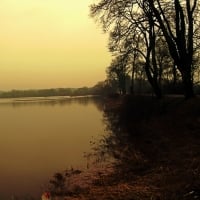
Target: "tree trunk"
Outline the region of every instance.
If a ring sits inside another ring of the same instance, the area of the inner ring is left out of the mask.
[[[175,63],[174,62],[173,69],[173,85],[175,86],[177,82],[177,72]]]
[[[154,92],[157,98],[160,99],[162,98],[162,92],[160,87],[159,87],[157,79],[154,78],[156,77],[152,77],[150,70],[150,66],[148,62],[145,64],[145,70],[148,80],[151,85]]]
[[[135,62],[134,62],[132,67],[131,80],[130,93],[130,94],[134,94],[135,87],[134,89],[135,83]]]
[[[193,87],[193,83],[190,70],[189,69],[189,73],[188,70],[185,70],[181,72],[182,76],[182,81],[184,88],[184,90],[185,94],[184,94],[186,99],[189,99],[194,97],[195,96],[194,93]]]

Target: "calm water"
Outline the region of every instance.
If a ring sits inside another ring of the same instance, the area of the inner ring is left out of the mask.
[[[98,136],[103,134],[104,130],[102,119],[102,105],[100,100],[95,100],[91,98],[66,99],[54,100],[56,99],[48,100],[29,99],[21,99],[17,101],[12,99],[6,100],[0,100],[0,132],[1,136],[0,145],[0,199],[10,199],[12,195],[23,195],[30,194],[35,196],[40,195],[45,183],[49,180],[55,172],[61,171],[72,166],[75,167],[85,167],[87,162],[83,155],[84,152],[90,152],[90,141]]]

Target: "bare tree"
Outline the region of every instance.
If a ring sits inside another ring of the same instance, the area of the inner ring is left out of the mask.
[[[197,6],[197,0],[174,0],[173,2],[169,1],[153,0],[145,0],[145,3],[148,4],[153,13],[157,20],[157,22],[162,31],[166,41],[168,45],[169,51],[174,61],[174,62],[181,74],[185,92],[185,97],[190,98],[194,96],[193,87],[192,67],[193,59],[194,48],[193,44],[194,32],[194,13]],[[172,8],[173,14],[175,16],[174,21],[169,20],[166,16],[164,9],[167,4],[170,4]]]
[[[108,79],[115,81],[118,83],[119,92],[122,94],[126,94],[126,82],[128,75],[128,70],[127,61],[128,59],[126,55],[121,55],[112,60],[112,61],[110,65],[107,69],[107,73]]]
[[[104,31],[111,31],[112,38],[114,41],[110,47],[119,52],[122,50],[126,52],[128,56],[132,55],[132,59],[136,61],[136,55],[140,54],[140,57],[143,57],[145,65],[144,66],[147,78],[153,89],[157,97],[161,97],[162,94],[160,86],[163,69],[162,63],[159,57],[157,49],[160,38],[164,38],[167,45],[167,49],[173,61],[173,65],[170,65],[171,69],[167,71],[174,74],[174,82],[176,82],[177,68],[181,75],[186,98],[194,97],[193,86],[194,64],[193,54],[200,48],[199,31],[199,25],[197,7],[198,0],[122,0],[102,0],[96,5],[91,5],[91,16],[96,17],[102,23]],[[140,38],[141,45],[137,46],[138,42],[137,38]],[[134,66],[132,69],[132,77],[134,77]]]
[[[103,25],[103,29],[107,32],[111,28],[111,38],[109,46],[111,51],[119,54],[123,53],[123,55],[128,57],[132,59],[132,89],[134,82],[133,80],[135,71],[136,60],[139,54],[144,60],[145,65],[143,66],[145,70],[147,78],[153,89],[153,90],[158,98],[162,96],[160,88],[158,82],[158,67],[155,56],[155,49],[156,35],[157,29],[154,24],[154,20],[152,15],[148,9],[146,5],[137,0],[135,1],[128,0],[124,1],[116,0],[111,0],[109,1],[103,0],[97,5],[92,5],[91,10],[92,16],[99,17],[100,21]]]

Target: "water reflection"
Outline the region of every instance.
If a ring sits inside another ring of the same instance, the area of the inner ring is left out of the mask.
[[[127,116],[127,112],[123,110],[118,110],[114,109],[114,110],[108,108],[104,110],[103,119],[105,127],[106,127],[105,132],[106,132],[99,141],[94,141],[93,146],[93,155],[91,152],[90,156],[93,156],[98,162],[105,161],[111,161],[115,170],[117,174],[116,178],[128,180],[133,178],[133,171],[138,174],[143,172],[148,169],[145,154],[146,149],[145,145],[143,146],[143,142],[145,144],[146,141],[143,137],[143,135],[137,133],[137,130],[140,125],[136,123],[135,125],[131,123],[133,119],[131,119]]]
[[[10,200],[12,195],[17,196],[22,196],[26,195],[27,199],[31,199],[25,194],[30,194],[37,197],[40,197],[44,187],[43,184],[47,183],[50,177],[56,172],[67,168],[71,166],[78,167],[86,167],[86,161],[82,153],[89,151],[91,138],[104,133],[104,127],[102,121],[102,103],[101,99],[95,98],[71,98],[69,99],[39,100],[39,101],[27,99],[19,101],[13,100],[3,100],[0,104],[1,137],[0,144],[0,156],[1,160],[0,171],[0,199],[6,200]]]
[[[143,102],[139,96],[138,99],[128,99],[124,105],[118,109],[114,108],[114,109],[107,107],[104,110],[103,119],[104,117],[104,123],[106,127],[106,133],[103,137],[99,142],[95,142],[94,147],[94,155],[100,160],[104,159],[105,157],[114,159],[113,165],[116,171],[117,175],[116,177],[127,180],[132,179],[133,181],[135,175],[143,175],[155,167],[161,166],[167,161],[166,156],[169,151],[169,144],[172,144],[174,139],[170,137],[167,131],[164,133],[162,130],[163,124],[160,126],[159,122],[164,122],[160,120],[158,123],[157,121],[161,115],[160,109],[164,108],[157,106],[158,102],[151,99],[144,99]]]
[[[38,97],[22,98],[4,99],[0,99],[0,107],[3,106],[10,106],[12,105],[13,107],[28,106],[39,106],[37,105],[44,106],[65,105],[69,105],[75,103],[80,104],[86,106],[90,104],[94,104],[98,109],[100,111],[104,110],[103,109],[102,98],[97,96],[81,96],[79,97]]]

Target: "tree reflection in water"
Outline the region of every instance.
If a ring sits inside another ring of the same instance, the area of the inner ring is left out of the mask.
[[[107,164],[111,163],[114,169],[114,173],[116,173],[118,178],[127,180],[133,178],[134,171],[137,175],[142,173],[148,169],[147,163],[148,163],[143,154],[141,150],[137,145],[137,133],[133,136],[129,126],[129,120],[124,118],[124,114],[118,110],[114,109],[115,110],[109,109],[104,109],[103,121],[105,125],[105,135],[102,136],[100,140],[96,141],[92,141],[91,143],[93,147],[93,153],[87,155],[88,157],[92,155],[96,163],[103,162]]]
[[[154,128],[154,122],[159,118],[164,110],[164,106],[157,100],[150,97],[146,97],[144,98],[140,97],[132,99],[131,97],[126,97],[123,101],[123,105],[118,105],[118,100],[109,102],[104,111],[104,120],[106,134],[103,136],[98,145],[96,145],[94,149],[99,158],[104,157],[114,160],[114,165],[116,172],[122,172],[122,177],[127,178],[132,176],[133,174],[138,175],[142,175],[151,170],[156,162],[160,162],[160,158],[165,156],[160,154],[166,154],[165,148],[167,148],[167,142],[159,130]],[[127,174],[127,177],[124,175]],[[157,121],[156,124],[157,127]]]

